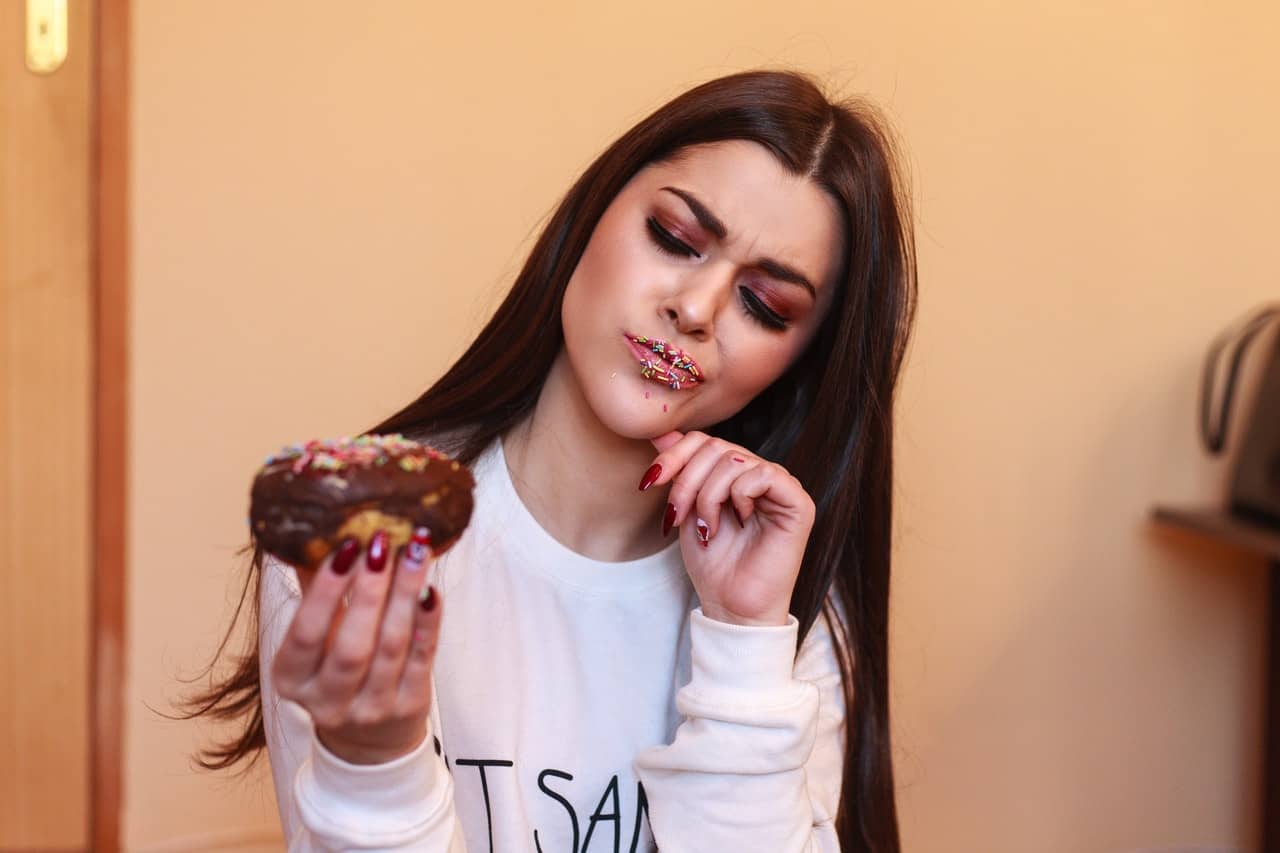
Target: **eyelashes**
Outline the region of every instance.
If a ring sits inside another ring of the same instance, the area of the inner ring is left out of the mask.
[[[671,254],[686,257],[700,257],[700,254],[684,243],[676,238],[672,234],[659,224],[655,218],[651,216],[646,220],[649,232],[658,248]]]
[[[766,306],[752,290],[740,285],[741,301],[744,311],[751,319],[768,328],[776,330],[785,330],[789,323]],[[654,244],[660,251],[678,257],[701,257],[700,253],[678,239],[657,222],[656,218],[651,216],[646,219],[647,230]]]

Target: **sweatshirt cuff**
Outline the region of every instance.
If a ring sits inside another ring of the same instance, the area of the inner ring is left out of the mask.
[[[451,780],[442,760],[434,751],[432,736],[430,731],[414,751],[388,762],[370,765],[351,764],[330,752],[313,732],[311,759],[304,763],[297,778],[295,792],[304,823],[315,833],[347,837],[353,832],[370,841],[394,843],[420,834],[451,794]]]
[[[794,614],[788,614],[788,623],[783,626],[740,626],[711,619],[698,607],[692,611],[690,623],[691,653],[691,687],[698,691],[747,691],[756,692],[783,689],[792,684],[799,623]]]

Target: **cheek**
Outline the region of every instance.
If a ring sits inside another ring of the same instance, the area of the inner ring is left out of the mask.
[[[723,378],[727,379],[726,389],[736,396],[745,397],[744,404],[764,390],[783,374],[797,353],[794,347],[762,346],[739,353],[727,362],[729,369]]]
[[[736,361],[733,367],[731,386],[736,393],[749,397],[753,397],[769,385],[777,371],[771,358],[764,354],[753,356],[748,356]]]
[[[636,262],[630,253],[633,249],[623,237],[602,220],[579,260],[566,290],[561,316],[566,338],[572,340],[582,336],[592,337],[603,328],[612,328],[613,324],[625,324],[627,317],[626,300],[632,289],[637,272]]]
[[[624,273],[634,268],[638,260],[634,255],[634,241],[628,241],[615,220],[602,219],[589,242],[579,262],[575,276],[581,278],[585,288],[593,293],[607,294],[618,289],[625,279]]]

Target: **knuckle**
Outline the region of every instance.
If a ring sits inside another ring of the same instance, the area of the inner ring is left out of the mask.
[[[315,652],[324,639],[323,635],[313,628],[307,626],[304,622],[294,619],[281,647],[282,652],[287,653],[293,652],[297,653],[308,654]]]
[[[434,655],[437,643],[437,637],[433,631],[429,636],[425,638],[420,642],[416,642],[411,651],[410,656],[413,661],[420,663],[430,662]]]
[[[383,599],[383,588],[372,581],[366,583],[358,584],[352,593],[350,607],[356,607],[372,609],[381,607]]]
[[[355,648],[336,649],[332,657],[332,664],[334,671],[341,675],[350,675],[360,672],[366,665],[368,661],[368,655]]]
[[[396,715],[398,719],[413,719],[422,717],[428,714],[430,710],[430,695],[420,695],[423,691],[417,691],[399,702],[396,709]]]
[[[324,706],[322,707],[310,709],[313,722],[317,727],[325,729],[335,729],[340,727],[346,722],[345,715],[341,710],[330,706]]]
[[[382,656],[398,656],[408,642],[409,636],[408,628],[401,626],[384,626],[379,651]]]
[[[322,649],[325,638],[324,634],[317,632],[300,632],[294,639],[293,646],[300,653],[306,655],[310,655],[318,653]]]
[[[356,704],[350,710],[348,715],[351,722],[355,725],[365,727],[381,724],[386,721],[386,713],[379,702],[370,701]]]

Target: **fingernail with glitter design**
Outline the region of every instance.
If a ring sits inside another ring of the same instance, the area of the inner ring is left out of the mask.
[[[661,474],[661,465],[655,463],[646,471],[639,485],[639,490],[643,491],[650,487],[658,479]]]
[[[428,555],[428,547],[431,543],[431,537],[429,529],[425,527],[417,527],[406,547],[405,566],[408,571],[416,571],[420,570]]]
[[[332,562],[332,569],[335,574],[342,575],[349,571],[360,551],[360,545],[357,539],[348,537],[342,541]]]
[[[370,571],[375,572],[381,572],[386,565],[387,555],[388,538],[385,531],[379,530],[374,535],[370,543],[367,558],[367,564]]]
[[[704,548],[708,547],[709,539],[709,525],[699,517],[696,521],[696,530],[701,544]]]
[[[668,503],[663,522],[663,529],[662,534],[665,538],[669,533],[674,523],[677,513],[676,508],[673,503]]]
[[[429,585],[421,598],[419,603],[422,610],[429,613],[435,609],[437,601],[437,597],[433,586]]]

